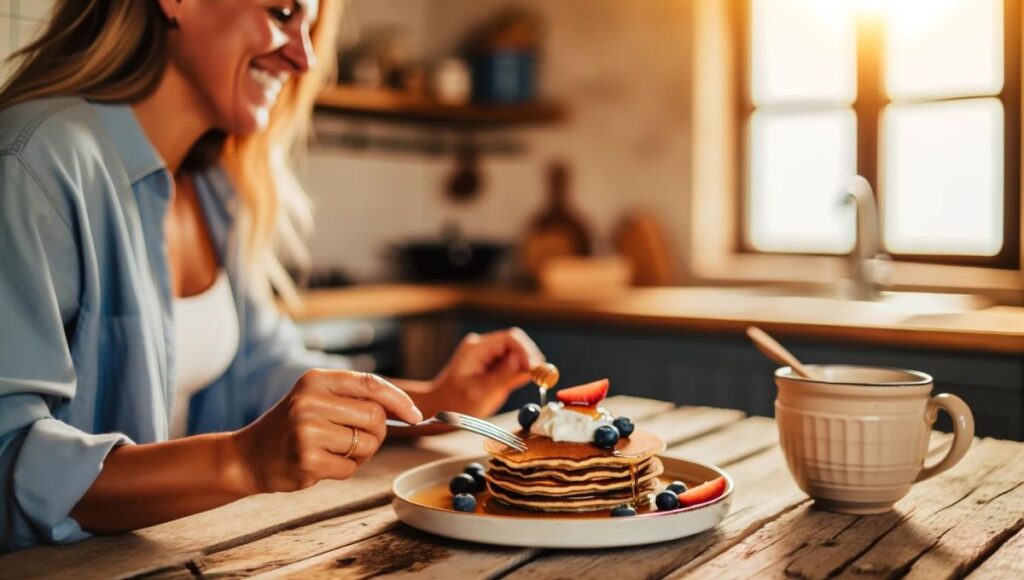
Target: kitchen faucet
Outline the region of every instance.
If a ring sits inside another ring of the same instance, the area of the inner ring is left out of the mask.
[[[890,257],[881,252],[881,238],[876,201],[870,184],[864,177],[857,175],[851,179],[843,193],[842,203],[855,208],[855,241],[848,258],[849,276],[847,293],[849,298],[856,300],[876,300],[880,298],[880,291],[888,284]]]

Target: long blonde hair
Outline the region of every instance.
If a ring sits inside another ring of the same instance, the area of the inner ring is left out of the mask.
[[[288,300],[296,300],[295,288],[278,255],[286,250],[290,262],[302,263],[308,260],[302,241],[302,234],[312,223],[310,204],[290,164],[295,147],[304,143],[307,126],[317,93],[333,70],[335,40],[341,12],[341,0],[321,0],[320,15],[310,34],[318,65],[308,73],[291,81],[282,91],[270,115],[267,130],[248,136],[221,135],[203,139],[196,145],[195,157],[206,157],[220,162],[232,177],[243,210],[238,220],[243,235],[244,263],[252,290],[260,297],[270,299],[272,286]],[[48,25],[38,38],[10,56],[17,69],[0,91],[0,109],[25,101],[50,96],[79,96],[102,102],[135,102],[153,93],[162,78],[168,58],[168,23],[155,0],[56,0]]]

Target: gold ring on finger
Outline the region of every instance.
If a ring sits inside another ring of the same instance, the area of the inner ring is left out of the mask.
[[[350,447],[348,451],[344,454],[344,458],[349,458],[355,453],[359,443],[359,430],[355,428],[352,428],[352,435],[350,443]]]

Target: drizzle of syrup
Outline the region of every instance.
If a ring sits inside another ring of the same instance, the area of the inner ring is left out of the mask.
[[[629,467],[632,499],[630,503],[636,510],[639,505],[639,495],[637,487],[637,471],[636,464],[632,463],[629,463]]]

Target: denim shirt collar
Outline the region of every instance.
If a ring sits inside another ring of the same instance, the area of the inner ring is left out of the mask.
[[[134,112],[129,104],[113,104],[92,102],[109,133],[126,170],[128,176],[133,186],[147,176],[155,172],[166,169],[166,165],[144,132]]]

